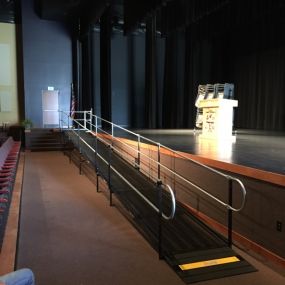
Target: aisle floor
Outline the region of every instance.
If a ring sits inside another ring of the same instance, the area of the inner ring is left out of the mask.
[[[110,208],[105,195],[96,192],[96,187],[83,175],[79,175],[79,171],[74,164],[70,164],[68,158],[60,152],[26,152],[25,161],[20,227],[17,261],[17,268],[28,267],[34,271],[38,285],[59,285],[66,284],[73,285],[144,284],[153,285],[184,284],[175,273],[163,260],[159,260],[157,254],[115,206]],[[258,272],[204,282],[196,283],[201,285],[230,284],[258,285],[285,284],[285,272],[281,270],[277,273],[262,263],[240,251],[243,256],[257,268]]]

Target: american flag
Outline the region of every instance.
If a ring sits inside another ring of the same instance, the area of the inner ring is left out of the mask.
[[[73,82],[71,85],[71,93],[70,108],[70,116],[73,120],[75,118],[76,104],[76,100],[74,92]]]

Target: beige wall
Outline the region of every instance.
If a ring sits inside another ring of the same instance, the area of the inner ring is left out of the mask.
[[[0,127],[3,122],[7,122],[10,124],[18,123],[19,119],[18,92],[17,85],[17,76],[16,53],[16,28],[15,24],[0,23]]]

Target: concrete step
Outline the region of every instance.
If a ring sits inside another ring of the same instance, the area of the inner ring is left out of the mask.
[[[34,152],[47,151],[60,151],[64,149],[64,146],[60,145],[58,146],[38,146],[30,147],[30,151]]]
[[[53,130],[54,129],[31,129],[31,131],[27,132],[26,135],[26,149],[28,149],[32,151],[45,151],[60,150],[64,149],[64,145],[62,143],[61,136],[61,132]]]

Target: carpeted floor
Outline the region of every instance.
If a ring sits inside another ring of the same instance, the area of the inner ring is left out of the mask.
[[[24,174],[21,218],[17,267],[29,267],[35,272],[37,283],[41,285],[60,284],[78,285],[111,284],[183,284],[177,276],[163,261],[159,261],[156,253],[118,211],[115,207],[110,207],[104,195],[96,193],[96,188],[84,175],[79,175],[78,170],[73,164],[69,164],[68,158],[58,152],[50,152],[48,153],[27,153],[26,158]]]
[[[28,267],[34,271],[36,277],[37,285],[82,285],[137,284],[152,285],[184,284],[165,262],[158,260],[157,254],[115,207],[110,207],[104,195],[96,192],[96,187],[83,175],[79,175],[78,170],[61,152],[27,152],[25,162],[19,239],[17,259],[17,268]],[[199,283],[205,285],[227,284],[262,285],[285,285],[285,277],[275,272],[251,257],[246,258],[259,269],[259,272]]]

